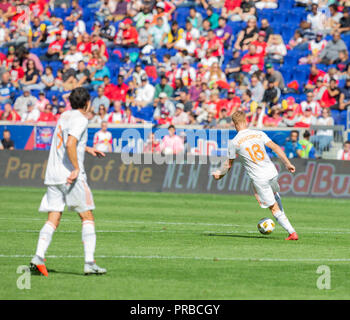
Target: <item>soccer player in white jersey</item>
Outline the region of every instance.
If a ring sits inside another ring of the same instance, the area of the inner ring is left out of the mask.
[[[57,124],[52,141],[44,183],[47,187],[47,191],[42,200],[39,210],[41,212],[48,212],[48,219],[40,232],[36,253],[30,264],[31,271],[38,271],[47,277],[49,275],[44,262],[46,252],[50,244],[53,234],[59,225],[62,214],[66,205],[69,209],[78,213],[82,222],[82,239],[84,247],[85,260],[84,271],[85,274],[104,274],[107,270],[97,266],[94,260],[94,254],[96,243],[96,238],[94,221],[94,217],[92,211],[95,207],[91,191],[87,183],[87,179],[84,167],[84,163],[85,151],[93,155],[93,156],[104,157],[104,153],[92,148],[86,146],[88,137],[87,130],[88,123],[87,114],[90,108],[90,96],[87,90],[83,88],[76,88],[72,92],[69,98],[72,108],[72,110],[64,112],[61,116]]]
[[[229,143],[228,159],[220,170],[215,171],[213,175],[216,180],[223,178],[231,168],[236,157],[239,156],[246,171],[251,179],[254,192],[257,200],[262,208],[269,208],[277,222],[287,231],[289,235],[285,240],[298,240],[298,236],[285,214],[279,193],[278,173],[276,168],[266,152],[265,145],[274,151],[282,161],[289,172],[294,173],[295,169],[281,148],[276,144],[262,131],[248,129],[245,112],[238,111],[233,114],[232,118],[235,126],[238,133],[234,139]]]

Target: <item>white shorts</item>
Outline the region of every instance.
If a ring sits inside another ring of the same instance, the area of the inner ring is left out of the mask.
[[[95,208],[93,197],[90,189],[85,180],[77,180],[74,184],[70,185],[65,184],[59,185],[52,185],[48,186],[47,191],[42,200],[39,210],[39,212],[63,212],[66,205],[69,211],[75,211],[81,213],[96,209]]]
[[[276,175],[276,177],[270,180],[266,181],[252,181],[253,191],[257,194],[258,198],[258,201],[262,209],[263,208],[268,208],[275,204],[276,200],[275,197],[275,193],[280,191],[280,188],[278,182],[278,178]]]

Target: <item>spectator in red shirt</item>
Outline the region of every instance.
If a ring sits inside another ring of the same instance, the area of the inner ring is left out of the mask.
[[[40,118],[39,116],[38,122],[54,122],[56,121],[56,117],[53,115],[52,110],[53,109],[51,104],[47,104],[45,107],[44,111],[40,113]]]
[[[126,101],[126,97],[129,89],[129,86],[128,85],[124,83],[124,78],[122,75],[118,75],[116,88],[115,95],[115,99],[118,100],[125,102]]]
[[[59,31],[57,32],[56,33],[56,40],[52,42],[49,46],[47,53],[45,55],[41,56],[41,60],[46,61],[55,61],[60,60],[63,56],[63,46],[65,42],[65,41],[62,37],[62,33],[63,32]]]
[[[266,32],[262,30],[258,34],[258,39],[254,41],[251,42],[251,44],[256,46],[256,50],[257,54],[259,54],[265,58],[266,52],[267,43],[265,42]]]
[[[233,15],[236,14],[238,14],[240,10],[241,2],[243,0],[225,0],[224,6],[222,9],[222,16],[228,19]]]
[[[81,41],[77,43],[77,51],[82,53],[84,57],[89,55],[92,54],[91,48],[91,44],[90,37],[88,33],[86,33],[82,36],[82,40]]]
[[[269,127],[277,127],[282,120],[282,118],[280,115],[280,111],[275,109],[271,111],[270,117],[266,115],[264,118],[263,122],[264,126]]]
[[[110,101],[115,100],[116,85],[112,84],[109,77],[107,76],[105,76],[104,79],[104,96],[106,96]]]
[[[228,94],[226,99],[221,100],[218,106],[217,115],[224,107],[227,111],[227,115],[230,116],[236,111],[239,106],[240,106],[241,102],[240,98],[235,94],[235,89],[232,88],[228,90]]]
[[[224,51],[224,47],[222,39],[218,38],[215,33],[215,31],[211,29],[208,33],[207,50],[208,56],[217,57],[223,57]]]
[[[31,4],[29,6],[30,11],[33,17],[39,17],[42,21],[46,15],[47,17],[49,7],[48,2],[47,0],[30,0]]]
[[[261,55],[257,53],[256,46],[252,44],[249,46],[249,50],[248,53],[243,56],[241,62],[242,68],[241,66],[242,71],[251,74],[259,70],[263,70],[264,63],[264,59]]]
[[[122,36],[122,46],[127,47],[137,47],[138,45],[138,33],[135,27],[132,26],[132,20],[128,18],[124,20],[124,28]]]
[[[11,78],[11,82],[17,89],[19,85],[19,80],[21,80],[23,79],[25,74],[23,69],[20,65],[20,62],[18,57],[15,57],[13,61],[11,70],[10,71]]]
[[[92,36],[91,47],[90,51],[93,52],[94,50],[98,50],[99,52],[100,57],[104,57],[105,60],[108,60],[109,56],[105,42],[103,41],[97,32],[94,32]]]
[[[4,109],[4,111],[0,111],[0,120],[5,121],[10,121],[14,122],[22,120],[21,119],[20,115],[12,108],[11,104],[5,104]]]
[[[310,69],[310,73],[308,81],[306,85],[305,84],[305,89],[310,90],[312,90],[316,88],[316,83],[319,78],[324,78],[324,77],[326,74],[326,72],[319,70],[315,64],[313,64]]]

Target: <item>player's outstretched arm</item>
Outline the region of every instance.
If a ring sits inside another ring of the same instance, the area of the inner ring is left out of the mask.
[[[212,173],[213,176],[215,180],[219,180],[223,178],[230,170],[232,167],[234,160],[232,159],[227,159],[224,163],[220,169]]]
[[[100,158],[105,157],[105,153],[102,152],[93,147],[89,147],[87,146],[85,150],[88,153],[95,157],[96,157],[96,156]]]
[[[265,145],[274,151],[284,164],[288,171],[292,173],[294,173],[296,170],[294,165],[290,162],[285,153],[280,146],[271,141],[270,141]]]

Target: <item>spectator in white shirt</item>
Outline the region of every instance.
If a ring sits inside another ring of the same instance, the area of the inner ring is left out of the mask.
[[[34,105],[30,100],[27,105],[27,110],[22,116],[21,121],[25,123],[28,123],[37,122],[40,116],[40,112],[39,109],[35,108],[34,109]]]
[[[185,107],[184,104],[180,103],[179,102],[176,106],[176,108],[174,116],[172,122],[173,125],[187,125],[189,122],[189,118],[188,113],[184,112]]]
[[[139,107],[144,107],[151,103],[153,100],[155,89],[155,87],[149,83],[148,78],[147,76],[142,76],[141,79],[141,84],[139,88],[137,90],[135,100],[135,105]]]
[[[307,15],[307,22],[310,23],[310,27],[313,32],[318,33],[316,32],[320,32],[324,33],[326,29],[326,17],[323,13],[318,11],[318,4],[314,3],[311,7],[311,13]]]
[[[95,147],[98,151],[105,152],[112,152],[112,136],[111,132],[107,131],[108,125],[106,121],[101,122],[101,130],[95,133],[93,143],[94,149]]]
[[[346,141],[343,146],[343,149],[340,149],[337,154],[337,160],[345,160],[349,161],[350,159],[350,141]]]
[[[84,59],[82,58],[84,58],[82,53],[77,51],[77,49],[76,45],[72,45],[69,50],[64,59],[64,61],[66,61],[69,63],[70,67],[76,71],[78,68],[78,63]]]

